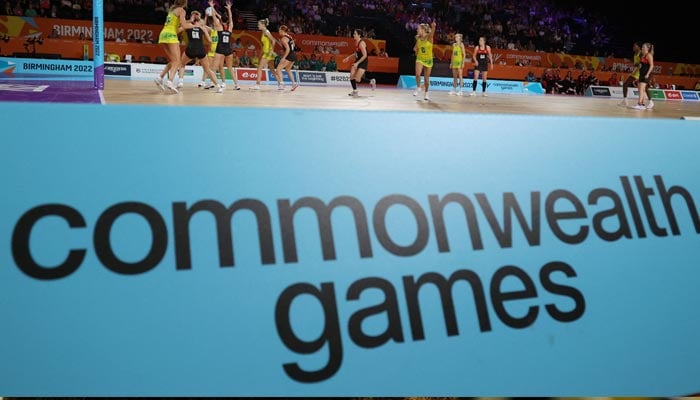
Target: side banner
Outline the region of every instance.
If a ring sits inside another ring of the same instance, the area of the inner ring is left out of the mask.
[[[487,80],[487,91],[490,93],[510,93],[533,94],[544,94],[545,92],[540,82],[524,82],[497,80]],[[430,90],[448,91],[453,89],[453,78],[439,77],[430,77]],[[398,87],[403,88],[412,89],[416,89],[416,81],[414,76],[401,75],[398,82]],[[464,80],[462,89],[466,92],[472,92],[472,81],[465,79]],[[479,80],[477,91],[481,93],[481,80]]]
[[[657,100],[672,100],[695,101],[700,101],[700,92],[692,91],[688,91],[657,89],[650,89],[652,99]],[[618,86],[591,86],[585,91],[585,96],[600,97],[623,98],[623,88]],[[628,88],[628,99],[637,99],[639,95],[639,90],[634,87]]]
[[[62,60],[54,60],[30,58],[18,58],[0,57],[0,65],[5,67],[0,71],[6,74],[29,75],[27,74],[36,75],[69,76],[88,77],[93,78],[94,63],[90,61]]]
[[[163,71],[164,65],[157,64],[133,63],[131,64],[126,64],[131,66],[131,78],[138,80],[151,80],[159,76],[159,74]],[[195,83],[200,82],[203,75],[203,70],[201,66],[191,65],[187,65],[185,68],[185,74],[184,76],[185,82]],[[123,64],[114,64],[117,65],[125,65]]]
[[[427,395],[468,396],[495,392],[502,396],[629,396],[676,397],[700,392],[700,295],[700,174],[697,167],[698,125],[693,121],[650,119],[579,118],[465,114],[226,108],[195,108],[191,119],[182,107],[142,106],[33,105],[10,103],[3,106],[3,143],[0,147],[0,181],[4,186],[0,214],[0,394],[13,397],[116,396],[396,396]],[[328,129],[344,121],[352,130]],[[41,115],[33,121],[27,130],[27,115]]]

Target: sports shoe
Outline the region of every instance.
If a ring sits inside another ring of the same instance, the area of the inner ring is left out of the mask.
[[[233,90],[234,90],[238,91],[236,90],[241,90],[241,87],[238,85],[236,85]]]
[[[217,86],[216,93],[223,93],[224,90],[222,89],[224,88],[218,87]]]
[[[453,90],[452,90],[447,94],[451,96],[457,95],[455,94],[457,93]]]
[[[653,100],[650,100],[646,107],[647,110],[649,110],[653,109],[654,105],[654,104]]]
[[[285,85],[278,85],[278,88],[276,89],[281,90],[285,90]]]
[[[463,92],[460,90],[457,94],[457,96],[463,96]]]
[[[222,82],[222,83],[219,84],[219,86],[223,89],[227,88],[226,87],[226,84]]]
[[[256,84],[249,88],[249,90],[257,90],[257,91],[261,90],[261,86]]]
[[[295,83],[295,85],[294,83],[291,89],[291,91],[295,91],[299,86],[299,85]]]
[[[348,93],[348,96],[354,97],[358,96],[358,91],[356,90],[351,91],[353,92]]]
[[[157,77],[155,79],[154,77],[154,82],[156,85],[161,91],[161,92],[165,92],[165,87],[162,79]]]
[[[205,81],[201,81],[196,85],[199,87],[204,87],[206,85]]]
[[[424,100],[429,101],[430,101],[429,93],[427,91],[424,96]]]
[[[211,82],[203,87],[205,88],[203,89],[207,89],[207,90],[218,86]],[[223,89],[220,86],[217,88]]]
[[[370,81],[371,90],[373,90],[373,92],[376,88],[376,79],[372,78]]]
[[[164,85],[165,85],[165,87],[171,91],[176,94],[180,92],[178,90],[176,87],[173,83],[172,81],[166,81]]]
[[[184,87],[184,83],[181,81],[179,81],[176,86],[178,89]]]
[[[619,106],[627,107],[628,105],[627,99],[625,97],[619,104]]]
[[[476,96],[476,92],[474,91],[473,90],[470,94],[471,98],[472,97]]]
[[[642,104],[638,104],[633,107],[636,110],[644,110],[647,108]]]
[[[482,97],[488,97],[488,94],[485,92],[483,92],[482,95]]]

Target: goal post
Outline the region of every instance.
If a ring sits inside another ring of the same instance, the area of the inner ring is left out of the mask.
[[[93,0],[93,20],[92,24],[93,38],[93,57],[94,66],[93,70],[94,76],[94,88],[100,90],[104,90],[104,23],[103,0]]]

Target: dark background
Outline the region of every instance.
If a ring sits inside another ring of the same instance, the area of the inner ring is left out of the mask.
[[[593,11],[607,18],[606,29],[615,33],[615,39],[619,45],[625,44],[629,50],[629,58],[632,53],[631,47],[633,42],[651,42],[654,46],[654,60],[661,61],[700,64],[700,51],[695,48],[695,40],[700,34],[700,19],[697,14],[687,6],[694,3],[662,2],[655,3],[651,6],[641,6],[642,3],[616,0],[591,0],[581,4],[586,10]],[[570,4],[570,0],[554,0],[558,4]]]

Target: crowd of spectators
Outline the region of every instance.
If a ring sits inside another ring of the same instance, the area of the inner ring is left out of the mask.
[[[444,0],[429,2],[410,0],[365,0],[357,2],[342,0],[267,0],[261,2],[260,12],[264,15],[270,15],[272,21],[300,26],[299,33],[318,32],[339,36],[351,36],[351,28],[347,26],[326,27],[324,15],[348,17],[359,9],[380,16],[387,16],[411,35],[415,33],[419,24],[435,21],[437,25],[435,37],[437,43],[446,44],[454,43],[454,33],[462,33],[467,47],[476,45],[479,36],[487,36],[490,47],[517,50],[540,51],[565,53],[575,49],[581,50],[581,55],[609,55],[611,38],[606,30],[606,17],[588,11],[580,6],[556,6],[548,0]],[[374,31],[365,28],[367,37],[373,37]]]
[[[587,12],[583,7],[557,2],[557,6],[550,0],[437,0],[432,2],[417,0],[364,0],[356,2],[345,0],[257,0],[255,13],[269,18],[272,25],[286,24],[293,33],[320,34],[350,37],[353,29],[362,27],[347,25],[330,25],[326,22],[332,17],[349,18],[358,11],[386,18],[405,31],[407,37],[412,38],[419,24],[436,21],[436,42],[446,44],[453,42],[455,33],[462,33],[466,47],[475,46],[479,36],[486,36],[488,44],[493,47],[520,50],[557,52],[569,52],[574,49],[579,50],[576,54],[608,55],[609,39],[605,17]],[[31,17],[35,16],[55,18],[88,19],[92,18],[92,0],[1,0],[0,14]],[[105,21],[162,24],[171,0],[104,0]],[[239,12],[234,17],[234,28],[243,30],[247,26]],[[206,0],[190,0],[190,9],[206,9]],[[373,38],[375,34],[373,27],[366,25],[363,29],[366,37]]]

